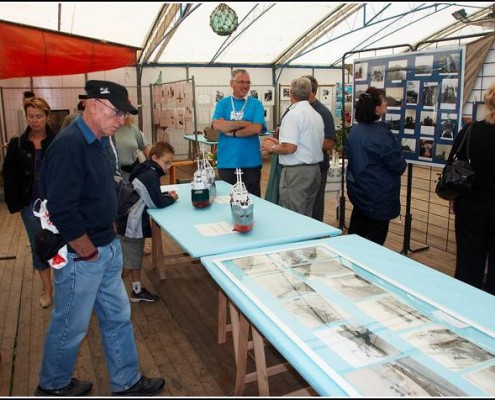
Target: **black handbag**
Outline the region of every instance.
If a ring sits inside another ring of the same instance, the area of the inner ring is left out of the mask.
[[[455,154],[450,156],[442,172],[437,180],[436,193],[439,197],[445,200],[452,200],[471,191],[475,177],[475,172],[470,164],[469,153],[469,141],[470,135],[474,122],[469,125],[465,134]],[[458,159],[457,156],[463,148],[464,143],[467,143],[466,154],[467,160]]]
[[[58,252],[66,243],[60,234],[57,234],[49,230],[40,227],[35,234],[35,250],[38,255],[43,261],[47,261],[53,258]]]

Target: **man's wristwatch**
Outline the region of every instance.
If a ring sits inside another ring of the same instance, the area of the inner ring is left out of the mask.
[[[234,139],[236,136],[236,130],[234,130],[233,132],[232,130],[233,136]]]

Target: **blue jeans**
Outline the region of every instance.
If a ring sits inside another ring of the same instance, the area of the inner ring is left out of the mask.
[[[31,249],[32,257],[32,265],[34,269],[39,270],[43,270],[51,267],[47,262],[42,261],[35,251],[35,234],[37,225],[39,222],[37,221],[38,217],[34,216],[33,211],[33,201],[27,206],[26,206],[20,211],[21,217],[27,233]]]
[[[105,354],[106,363],[109,373],[111,391],[116,392],[128,389],[140,379],[139,363],[133,328],[131,321],[131,312],[129,300],[121,275],[123,262],[120,241],[116,238],[109,245],[98,247],[99,257],[94,261],[73,261],[77,254],[69,253],[67,265],[61,269],[54,269],[54,306],[45,340],[43,357],[39,377],[39,384],[43,389],[54,390],[65,386],[70,383],[80,345],[87,332],[91,317],[94,308],[97,316]]]

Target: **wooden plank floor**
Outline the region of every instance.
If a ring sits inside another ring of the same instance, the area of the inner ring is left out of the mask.
[[[147,256],[144,263],[143,278],[144,286],[160,295],[160,301],[153,303],[131,303],[133,321],[142,371],[147,376],[164,376],[167,384],[162,396],[232,396],[235,382],[235,366],[231,335],[227,334],[227,342],[221,345],[217,343],[217,304],[218,287],[198,261],[191,259],[180,267],[167,271],[167,280],[160,280],[157,271],[151,268],[151,256]],[[37,273],[33,273],[29,245],[19,214],[9,215],[5,203],[0,202],[0,256],[7,258],[0,261],[0,396],[32,396],[37,384],[45,331],[49,323],[51,308],[45,309],[40,308],[41,283]],[[92,396],[109,396],[110,392],[97,321],[93,316],[88,333],[81,346],[75,376],[81,379],[94,381]],[[411,245],[418,247],[425,246],[421,241],[422,235],[443,237],[449,234],[444,222],[451,219],[444,203],[432,204],[429,189],[424,192],[417,188],[413,202],[417,214],[428,207],[438,214],[438,227],[429,221],[420,221],[429,225],[427,230],[414,226],[413,237],[420,238]],[[455,240],[453,253],[452,242],[446,250],[431,246],[425,251],[409,253],[410,257],[452,276],[455,263]],[[270,378],[270,394],[276,397],[308,386],[297,372],[287,372]],[[404,219],[392,222],[385,246],[399,253],[403,247]],[[338,227],[334,196],[327,196],[325,222]],[[267,350],[268,366],[284,360],[270,346]],[[258,396],[256,382],[246,384],[244,396]],[[177,170],[177,178],[186,179],[191,178],[191,170]],[[266,164],[263,169],[263,190],[266,185],[269,169],[269,160],[265,160]],[[418,185],[431,187],[431,178],[426,177],[423,182],[418,178]],[[350,215],[351,205],[346,201],[346,223]],[[248,373],[255,363],[250,359]],[[432,172],[420,171],[424,176]],[[179,248],[171,250],[181,252]]]

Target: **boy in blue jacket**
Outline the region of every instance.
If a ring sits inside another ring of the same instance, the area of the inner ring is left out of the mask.
[[[165,142],[157,142],[151,148],[148,160],[136,166],[132,172],[129,179],[141,198],[129,209],[127,214],[117,218],[117,231],[122,247],[124,268],[122,275],[123,279],[131,274],[132,290],[130,298],[130,302],[138,302],[142,301],[153,302],[159,299],[157,295],[151,293],[141,285],[141,273],[143,253],[145,238],[152,236],[150,219],[146,211],[147,208],[163,208],[173,204],[178,198],[176,191],[162,193],[160,187],[160,178],[167,173],[170,168],[175,152],[173,146]]]

